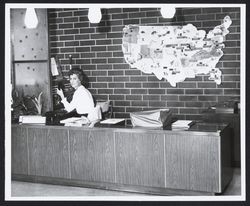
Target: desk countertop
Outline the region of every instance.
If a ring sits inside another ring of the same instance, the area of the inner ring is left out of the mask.
[[[75,129],[80,130],[78,129],[89,130],[93,130],[105,129],[119,131],[128,131],[132,132],[141,131],[148,131],[158,132],[162,131],[167,132],[198,132],[205,133],[203,132],[215,133],[219,133],[225,129],[228,125],[227,124],[219,123],[196,122],[196,123],[192,125],[189,129],[183,130],[172,130],[171,126],[170,126],[163,128],[154,128],[138,127],[134,127],[130,125],[124,126],[126,125],[114,125],[110,126],[104,125],[104,126],[98,123],[97,122],[93,128],[89,128],[86,124],[81,127],[70,127],[61,125],[46,125],[26,124],[12,124],[12,126],[17,126],[33,128],[59,128],[57,129],[64,128],[69,128],[75,130]]]

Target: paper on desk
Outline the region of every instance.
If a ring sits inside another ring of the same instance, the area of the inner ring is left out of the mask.
[[[107,119],[100,122],[102,124],[116,124],[125,120],[126,119],[118,118],[114,118],[110,119]]]
[[[69,123],[75,122],[81,120],[81,117],[70,117],[72,118],[68,118],[60,121],[60,123],[64,124]]]
[[[58,68],[57,70],[57,65],[54,57],[52,57],[51,60],[51,70],[52,76],[56,76],[59,75]]]

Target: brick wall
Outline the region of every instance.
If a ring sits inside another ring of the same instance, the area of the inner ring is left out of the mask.
[[[138,111],[145,109],[171,108],[174,114],[180,118],[187,119],[200,119],[200,112],[206,108],[219,102],[228,100],[232,98],[239,98],[240,92],[240,8],[178,8],[174,19],[164,19],[161,17],[160,10],[156,8],[122,8],[102,9],[103,16],[102,21],[98,24],[90,24],[87,17],[88,9],[80,8],[82,9],[49,9],[49,26],[50,48],[51,56],[57,56],[62,67],[65,76],[69,68],[69,55],[73,55],[73,67],[80,67],[88,75],[90,82],[89,89],[96,99],[101,100],[112,100],[114,109],[114,117],[122,117],[129,118],[129,112]],[[129,24],[162,26],[167,25],[184,25],[191,23],[199,29],[203,29],[207,32],[212,29],[217,25],[221,24],[223,19],[228,14],[232,20],[232,24],[229,29],[230,33],[226,37],[224,55],[216,66],[222,71],[222,84],[217,86],[215,82],[208,80],[208,75],[200,75],[195,78],[186,79],[184,82],[177,83],[177,87],[171,87],[169,83],[165,80],[159,80],[153,75],[145,74],[138,70],[130,67],[125,61],[123,57],[122,46],[122,31],[125,25]]]

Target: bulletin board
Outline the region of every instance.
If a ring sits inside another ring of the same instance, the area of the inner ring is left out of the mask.
[[[26,13],[26,9],[20,8],[13,8],[10,13],[11,17],[11,39],[12,51],[11,49],[12,64],[13,68],[12,69],[12,80],[13,88],[22,96],[33,96],[37,97],[42,91],[42,113],[52,110],[51,84],[50,69],[48,46],[48,34],[47,9],[35,9],[38,20],[38,24],[36,28],[30,29],[27,28],[24,22],[25,15]]]
[[[201,74],[209,74],[209,80],[214,80],[217,84],[221,84],[221,71],[216,66],[223,54],[225,36],[229,33],[228,29],[232,22],[229,16],[226,16],[223,20],[222,24],[215,27],[207,33],[203,30],[199,30],[191,24],[189,24],[182,26],[149,26],[127,25],[123,30],[123,42],[122,46],[125,60],[132,68],[136,68],[147,74],[154,74],[159,80],[166,79],[174,88],[178,82],[182,82],[187,78],[195,78],[196,75]]]

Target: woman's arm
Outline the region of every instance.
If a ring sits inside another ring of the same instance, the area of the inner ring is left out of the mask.
[[[69,103],[65,97],[63,100],[62,98],[62,101],[60,102],[62,102],[64,106],[66,111],[69,112],[74,111],[72,110],[76,109],[76,105],[75,104],[74,97],[70,103]]]
[[[62,90],[57,89],[57,93],[61,98],[62,99],[61,102],[62,102],[64,106],[66,111],[69,112],[73,111],[76,107],[74,97],[70,103],[69,103],[65,97]]]

